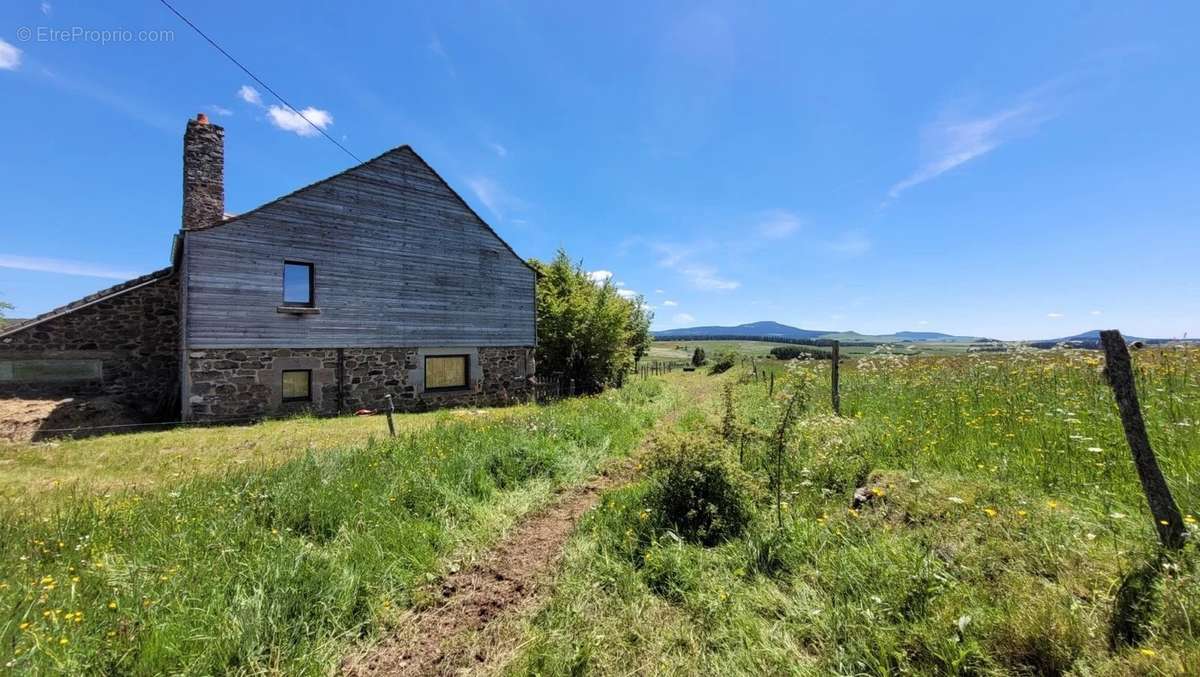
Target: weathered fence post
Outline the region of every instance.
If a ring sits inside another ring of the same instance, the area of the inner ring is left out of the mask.
[[[840,351],[840,342],[837,340],[833,340],[831,348],[832,369],[831,376],[831,385],[832,405],[835,415],[840,416],[840,377],[839,373]]]
[[[768,392],[769,397],[773,397],[773,393],[775,378],[775,373],[773,370],[770,375],[769,388],[769,394]]]
[[[395,429],[393,420],[394,406],[392,395],[390,393],[385,395],[388,408],[386,414],[390,437],[395,437]]]
[[[1162,544],[1170,548],[1182,548],[1186,532],[1181,513],[1173,499],[1150,444],[1138,401],[1129,352],[1124,339],[1118,330],[1106,330],[1099,333],[1105,354],[1105,375],[1114,393],[1127,441]]]

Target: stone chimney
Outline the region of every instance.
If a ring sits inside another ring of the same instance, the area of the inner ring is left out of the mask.
[[[194,120],[188,120],[184,138],[183,173],[183,203],[182,226],[184,230],[192,230],[220,222],[224,217],[224,193],[223,180],[224,158],[224,128],[209,123],[206,114],[200,112]]]

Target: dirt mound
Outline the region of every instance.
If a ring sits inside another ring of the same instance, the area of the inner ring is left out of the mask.
[[[0,440],[22,442],[74,434],[86,434],[89,429],[105,426],[121,426],[140,422],[139,418],[132,412],[109,397],[38,399],[0,399]]]

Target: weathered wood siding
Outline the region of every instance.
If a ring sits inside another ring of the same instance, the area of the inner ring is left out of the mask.
[[[186,340],[188,349],[271,347],[490,346],[529,346],[535,343],[534,305],[535,275],[413,151],[403,147],[215,227],[186,233],[187,309]],[[315,265],[315,302],[320,314],[292,315],[276,312],[282,301],[283,260],[309,261]]]

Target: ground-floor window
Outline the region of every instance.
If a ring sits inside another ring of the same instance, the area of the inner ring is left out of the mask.
[[[282,370],[282,398],[284,402],[292,402],[311,401],[312,397],[311,385],[312,375],[312,370]]]
[[[29,383],[93,381],[102,379],[102,362],[96,359],[40,359],[34,360],[0,361],[0,382],[24,382]]]
[[[425,390],[456,389],[466,388],[468,384],[468,375],[469,361],[467,355],[433,355],[425,357]]]

